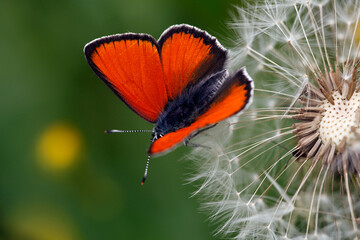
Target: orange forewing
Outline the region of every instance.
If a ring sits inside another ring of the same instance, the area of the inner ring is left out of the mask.
[[[251,97],[252,91],[251,81],[247,81],[245,82],[240,79],[237,81],[225,92],[219,97],[218,101],[214,102],[211,106],[209,110],[199,117],[189,126],[167,134],[153,142],[149,150],[149,154],[156,154],[164,152],[174,147],[190,137],[200,129],[210,125],[214,124],[227,118],[239,112],[248,105]]]
[[[166,87],[168,92],[168,96],[170,100],[178,97],[185,87],[197,81],[202,80],[205,76],[217,72],[223,68],[226,57],[226,50],[218,43],[216,39],[212,37],[205,32],[193,27],[186,25],[178,25],[171,28],[162,34],[159,40],[159,44],[161,51],[161,57]]]
[[[152,36],[145,34],[135,34],[131,33],[114,35],[94,40],[85,46],[85,55],[92,69],[129,107],[139,115],[150,122],[155,123],[159,115],[164,109],[169,100],[173,100],[180,95],[185,88],[201,80],[205,77],[217,72],[223,69],[226,57],[226,50],[218,43],[216,39],[206,32],[189,25],[184,24],[180,25],[175,25],[171,27],[163,33],[158,42]]]
[[[168,100],[166,89],[164,84],[163,73],[159,54],[156,42],[151,36],[145,35],[123,34],[98,39],[90,43],[90,48],[85,47],[85,52],[90,65],[100,78],[102,78],[123,101],[133,110],[143,118],[151,122],[155,122]]]

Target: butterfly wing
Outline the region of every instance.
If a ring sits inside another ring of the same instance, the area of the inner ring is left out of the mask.
[[[154,123],[163,109],[168,100],[160,58],[158,45],[155,39],[149,35],[143,34],[138,34],[128,33],[109,36],[97,39],[87,44],[84,49],[86,58],[93,71],[135,112],[146,120]]]
[[[95,73],[135,112],[146,120],[155,123],[159,115],[163,110],[167,102],[179,96],[186,86],[202,79],[206,76],[219,71],[223,68],[226,57],[226,51],[214,37],[212,37],[207,33],[189,25],[175,25],[167,29],[162,35],[157,43],[155,39],[149,35],[145,34],[135,34],[131,33],[114,35],[97,39],[86,45],[84,49],[85,55],[88,62]]]
[[[184,141],[201,129],[216,123],[234,115],[248,106],[251,101],[253,93],[253,83],[251,79],[244,68],[243,68],[227,81],[219,92],[219,94],[216,99],[211,105],[210,109],[200,116],[189,126],[167,134],[153,142],[149,149],[149,154],[157,154],[162,153],[171,149]]]
[[[170,100],[178,97],[185,87],[198,81],[201,81],[204,77],[217,72],[223,69],[226,58],[226,49],[213,37],[208,34],[208,33],[190,25],[183,24],[181,25],[175,25],[167,29],[161,36],[158,42],[161,54],[161,58],[164,74],[164,78],[168,96]]]

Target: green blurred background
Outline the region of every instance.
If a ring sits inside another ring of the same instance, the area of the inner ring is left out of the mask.
[[[144,187],[140,186],[146,160],[146,151],[149,145],[150,133],[104,135],[104,129],[151,129],[152,125],[144,121],[125,106],[91,70],[83,55],[83,46],[88,42],[101,36],[126,32],[146,32],[157,38],[170,25],[184,23],[194,25],[219,38],[226,47],[227,30],[225,26],[235,0],[150,0],[106,0],[20,1],[0,0],[0,80],[1,101],[0,106],[1,145],[0,188],[0,239],[68,240],[79,239],[213,239],[212,234],[216,226],[210,225],[204,213],[200,213],[198,199],[189,197],[196,187],[184,184],[187,174],[191,172],[191,162],[179,160],[190,150],[182,147],[164,156],[151,160],[149,177]]]

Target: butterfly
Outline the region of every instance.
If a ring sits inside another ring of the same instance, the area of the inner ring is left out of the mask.
[[[224,67],[227,57],[227,50],[219,43],[217,39],[206,32],[190,25],[182,24],[172,26],[163,32],[158,41],[148,34],[125,33],[107,36],[96,39],[85,45],[84,52],[88,63],[97,76],[131,109],[141,117],[154,125],[152,132],[151,144],[148,151],[148,159],[142,185],[146,178],[150,156],[164,153],[195,136],[200,131],[240,112],[250,104],[253,94],[253,82],[244,67],[231,75]]]

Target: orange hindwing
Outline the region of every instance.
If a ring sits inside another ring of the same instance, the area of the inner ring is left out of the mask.
[[[167,151],[181,143],[185,140],[191,138],[196,132],[205,127],[210,126],[216,123],[234,115],[248,106],[250,102],[253,90],[253,84],[252,80],[248,75],[245,69],[243,68],[234,75],[229,82],[232,84],[224,89],[217,99],[204,114],[201,115],[189,126],[167,134],[153,142],[149,149],[149,154],[158,154]]]

